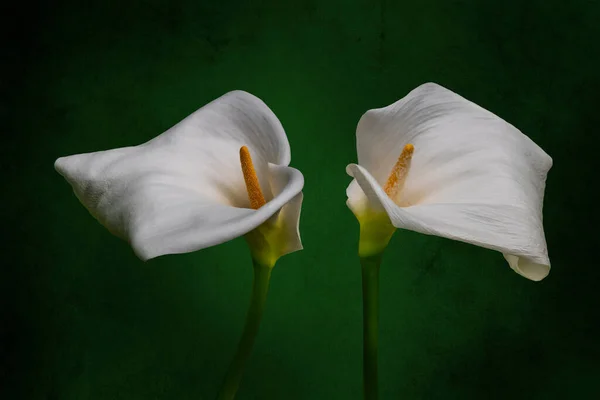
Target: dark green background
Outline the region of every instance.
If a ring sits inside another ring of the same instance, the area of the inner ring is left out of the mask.
[[[6,399],[64,400],[79,399],[213,399],[239,337],[249,297],[252,272],[248,251],[242,239],[191,254],[167,256],[143,264],[128,246],[101,227],[77,201],[67,183],[52,169],[58,156],[138,144],[154,137],[209,101],[233,89],[244,89],[262,98],[282,120],[292,147],[292,165],[304,173],[306,183],[301,229],[305,250],[281,259],[275,270],[263,323],[238,399],[361,399],[361,316],[360,269],[356,255],[358,226],[345,204],[346,164],[355,161],[355,125],[366,110],[391,104],[421,83],[434,80],[514,123],[555,159],[547,184],[544,218],[552,271],[543,283],[530,282],[511,271],[499,253],[448,240],[398,231],[386,252],[381,272],[380,381],[381,399],[588,399],[599,395],[598,294],[600,271],[597,264],[598,184],[599,3],[591,1],[303,1],[161,1],[118,1],[81,5],[79,0],[24,4],[3,13],[2,92],[2,239],[0,384]]]

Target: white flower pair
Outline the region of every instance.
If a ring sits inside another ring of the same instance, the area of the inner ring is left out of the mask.
[[[250,246],[254,267],[253,289],[243,334],[218,395],[217,400],[230,400],[235,397],[258,330],[268,290],[272,267],[280,256],[301,249],[299,224],[304,178],[299,171],[288,166],[291,157],[289,143],[279,120],[261,100],[241,90],[226,94],[203,107],[164,133],[142,145],[60,158],[55,163],[56,170],[68,180],[80,201],[109,231],[129,241],[139,258],[147,260],[161,255],[196,251],[244,235]],[[358,164],[349,164],[345,171],[355,178],[347,188],[348,206],[360,222],[359,252],[363,281],[363,384],[365,400],[377,400],[378,273],[382,253],[397,227],[462,241],[502,252],[512,269],[529,279],[538,281],[546,277],[550,269],[542,222],[542,207],[546,175],[552,164],[551,158],[519,130],[483,108],[438,85],[429,83],[416,88],[404,98],[385,108],[370,110],[360,119],[357,130]]]
[[[271,265],[280,256],[302,248],[298,229],[304,179],[299,171],[289,166],[290,148],[284,129],[275,115],[261,100],[246,92],[236,91],[226,94],[203,107],[164,133],[142,145],[58,158],[54,167],[72,186],[81,203],[112,233],[129,241],[136,254],[144,261],[165,254],[191,252],[246,235],[254,256]],[[420,86],[392,105],[368,111],[360,120],[357,129],[358,164],[349,164],[346,170],[354,179],[347,188],[348,205],[361,223],[361,257],[383,251],[395,227],[462,241],[502,252],[512,269],[530,280],[542,280],[550,270],[542,222],[542,206],[546,175],[552,164],[552,158],[519,130],[490,112],[439,85],[429,83]]]

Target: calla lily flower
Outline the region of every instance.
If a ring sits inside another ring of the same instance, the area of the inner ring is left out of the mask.
[[[144,261],[161,255],[191,252],[222,243],[251,232],[259,233],[248,236],[254,256],[268,258],[264,263],[271,264],[279,257],[302,248],[298,227],[302,200],[303,176],[298,170],[290,167],[290,147],[282,125],[272,111],[257,97],[242,91],[232,91],[201,108],[164,133],[141,145],[59,158],[55,164],[56,170],[72,185],[75,195],[94,217],[112,233],[128,241],[138,257]]]
[[[354,178],[347,189],[347,204],[360,222],[359,254],[362,270],[363,320],[363,388],[365,400],[378,400],[378,306],[379,272],[383,252],[396,229],[400,228],[461,241],[502,252],[512,269],[527,278],[538,281],[548,275],[550,267],[542,223],[542,206],[546,177],[553,160],[539,147],[516,128],[490,112],[437,84],[429,83],[420,86],[398,101],[384,108],[369,110],[360,119],[357,129],[358,164],[347,165],[346,172]]]
[[[347,165],[347,173],[354,178],[347,189],[347,204],[361,223],[361,257],[382,252],[396,227],[461,241],[501,252],[513,270],[530,280],[539,281],[548,275],[550,268],[542,221],[542,207],[546,177],[553,161],[539,146],[513,126],[492,113],[451,91],[436,84],[428,83],[416,88],[405,97],[386,107],[367,111],[358,122],[357,133],[358,164]]]
[[[144,261],[161,255],[192,252],[244,235],[250,247],[254,270],[253,288],[243,333],[218,395],[218,400],[232,400],[235,396],[258,331],[267,296],[272,268],[279,257],[302,248],[298,227],[302,201],[303,175],[297,170],[288,166],[290,159],[290,146],[280,122],[271,110],[257,97],[242,91],[232,91],[204,106],[159,136],[141,145],[59,158],[54,167],[72,185],[75,195],[94,217],[112,233],[130,242],[137,256]]]

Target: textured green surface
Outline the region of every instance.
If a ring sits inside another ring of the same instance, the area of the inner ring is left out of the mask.
[[[292,147],[292,165],[304,172],[306,182],[301,228],[305,250],[282,258],[273,272],[264,318],[238,399],[361,399],[361,272],[357,252],[358,223],[345,205],[346,163],[356,161],[354,131],[359,118],[368,109],[388,105],[421,83],[434,81],[452,89],[511,122],[542,146],[555,160],[549,175],[544,218],[553,271],[543,283],[531,283],[510,270],[500,254],[453,241],[398,231],[392,239],[381,268],[379,367],[381,399],[584,399],[597,397],[600,353],[597,300],[600,274],[595,256],[599,218],[597,197],[600,70],[597,48],[600,38],[598,1],[416,1],[410,2],[340,1],[121,1],[84,5],[77,1],[58,1],[46,6],[23,5],[17,15],[3,13],[8,31],[2,57],[2,141],[0,148],[3,191],[1,212],[2,236],[0,392],[4,400],[213,399],[238,341],[251,289],[252,265],[243,238],[193,254],[167,256],[142,264],[126,244],[104,230],[77,201],[67,184],[52,168],[58,156],[138,144],[159,134],[202,105],[232,89],[244,89],[262,98],[282,120]]]

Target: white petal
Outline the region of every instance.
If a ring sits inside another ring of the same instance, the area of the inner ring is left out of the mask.
[[[302,192],[296,193],[303,188],[304,180],[303,175],[297,169],[270,164],[269,166],[271,173],[271,187],[276,197],[285,191],[289,191],[290,194],[297,193],[294,197],[287,201],[280,211],[277,217],[283,230],[281,233],[285,238],[283,241],[287,246],[281,250],[280,256],[303,249],[300,236],[299,227],[300,214],[303,198]]]
[[[145,260],[165,254],[185,253],[216,245],[240,236],[252,230],[279,213],[279,218],[285,218],[289,225],[285,232],[290,241],[290,249],[281,254],[282,255],[302,248],[299,235],[298,227],[303,185],[304,181],[301,172],[291,167],[270,164],[271,180],[277,180],[279,184],[274,190],[274,198],[258,210],[239,208],[207,202],[199,202],[193,197],[181,193],[181,206],[174,197],[163,198],[170,194],[162,188],[156,188],[155,193],[149,193],[147,198],[157,199],[156,202],[169,208],[153,209],[151,202],[145,201],[151,208],[140,212],[139,225],[131,239],[132,246],[140,258]],[[148,191],[150,186],[144,186]]]
[[[354,208],[366,206],[361,198],[366,196],[369,207],[385,209],[395,227],[467,242],[503,252],[513,270],[533,280],[542,280],[550,269],[542,223],[542,207],[546,175],[552,164],[551,158],[533,142],[514,127],[488,111],[444,88],[434,84],[425,84],[410,92],[406,97],[387,107],[369,111],[361,118],[357,130],[359,165],[348,165],[347,172],[357,180],[348,187],[349,202]],[[414,144],[415,149],[410,170],[400,197],[394,203],[381,188],[403,147],[409,143]],[[357,183],[364,193],[358,195]]]
[[[221,243],[247,233],[277,213],[286,204],[297,197],[302,190],[303,178],[300,172],[286,166],[290,159],[289,145],[281,124],[269,108],[259,99],[245,92],[235,91],[222,96],[194,113],[166,132],[150,141],[138,146],[64,157],[56,160],[55,167],[73,187],[75,194],[90,213],[114,234],[129,241],[139,257],[145,260],[165,254],[190,252]],[[239,148],[244,144],[250,149],[263,191],[268,203],[258,210],[250,210],[239,159]],[[270,180],[277,180],[278,184],[272,191]]]

